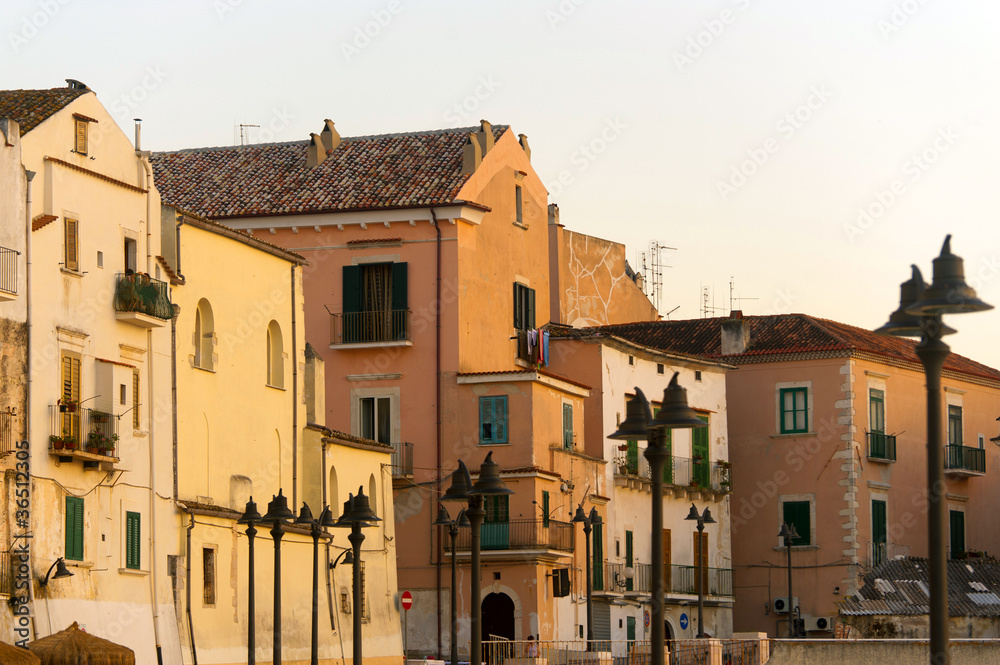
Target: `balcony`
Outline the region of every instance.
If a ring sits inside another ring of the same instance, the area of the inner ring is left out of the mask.
[[[331,348],[342,349],[378,346],[413,346],[410,334],[410,310],[406,309],[374,311],[331,313]]]
[[[10,551],[0,552],[0,596],[10,596],[14,595],[14,570],[12,566],[12,556]]]
[[[392,443],[391,464],[392,477],[413,477],[413,443]]]
[[[686,492],[691,494],[707,492],[722,495],[732,492],[732,469],[728,461],[708,461],[698,458],[672,457],[667,460],[663,477],[665,490],[672,490],[677,497]],[[629,455],[627,451],[620,451],[615,457],[614,462],[615,486],[630,487],[647,491],[651,491],[651,471],[648,463],[640,449],[637,455]]]
[[[115,462],[119,461],[118,455],[119,427],[120,416],[96,409],[81,408],[53,405],[50,409],[51,434],[49,438],[49,453],[61,462],[82,461],[84,468],[100,468],[104,470],[110,470]]]
[[[574,534],[573,523],[550,520],[511,520],[507,522],[484,523],[481,528],[481,552],[486,553],[493,551],[528,550],[552,550],[571,553],[574,549]],[[471,528],[460,528],[456,543],[457,552],[467,552],[471,550]]]
[[[880,432],[867,432],[868,446],[868,459],[872,461],[883,462],[896,462],[896,436],[887,434]]]
[[[17,266],[17,257],[21,254],[18,251],[0,246],[0,302],[16,299],[17,293],[17,279],[18,275]]]
[[[173,308],[170,301],[168,284],[142,273],[118,273],[114,302],[116,319],[144,328],[164,327],[173,315]]]
[[[626,579],[625,572],[626,564],[605,562],[603,568],[603,579],[598,582],[595,577],[594,584],[595,591],[601,591],[628,594],[632,593],[647,594],[652,592],[652,583],[651,579],[652,565],[647,563],[632,563],[633,579]],[[696,595],[698,592],[696,566],[669,565],[664,568],[664,583],[667,593]],[[712,596],[733,596],[732,569],[709,568],[704,572],[705,594]],[[603,585],[598,589],[598,583]]]
[[[945,474],[958,477],[981,476],[985,474],[985,450],[978,448],[956,445],[945,445],[945,451],[944,470]]]
[[[669,569],[667,585],[668,592],[697,595],[698,591],[697,566],[671,565]],[[703,580],[706,595],[717,596],[733,596],[732,569],[707,568],[703,572]]]

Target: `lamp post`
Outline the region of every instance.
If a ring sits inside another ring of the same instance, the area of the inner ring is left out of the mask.
[[[238,523],[247,525],[246,532],[248,539],[248,652],[247,661],[248,665],[255,665],[256,646],[255,641],[255,570],[254,543],[257,532],[255,524],[261,522],[262,518],[257,509],[256,505],[251,496],[246,504],[244,514],[239,518]]]
[[[947,625],[948,620],[947,571],[945,540],[947,526],[945,498],[941,371],[951,348],[941,340],[943,336],[957,332],[942,323],[943,314],[968,313],[989,310],[993,307],[979,299],[974,289],[965,282],[963,259],[950,251],[950,234],[945,238],[940,255],[933,262],[933,282],[928,288],[918,268],[912,265],[912,278],[901,285],[900,306],[890,317],[888,322],[874,332],[886,335],[922,338],[915,350],[926,375],[927,425],[928,540],[929,567],[930,661],[936,665],[945,665],[949,662]]]
[[[433,524],[440,526],[449,526],[448,532],[450,536],[451,546],[451,608],[450,617],[451,621],[450,648],[451,664],[456,665],[458,662],[458,648],[457,637],[458,625],[457,602],[457,569],[456,542],[460,527],[472,527],[466,515],[465,509],[461,510],[455,520],[451,519],[446,509],[442,504],[439,508],[438,516]]]
[[[311,665],[318,665],[318,646],[319,642],[318,617],[318,587],[319,573],[318,544],[324,528],[335,526],[337,521],[332,517],[332,512],[328,506],[324,506],[319,520],[314,518],[308,505],[304,502],[295,523],[297,525],[310,527],[310,534],[313,540],[313,563],[311,625]]]
[[[353,552],[353,582],[352,586],[353,600],[353,664],[362,665],[362,636],[361,617],[363,610],[362,598],[363,592],[361,574],[361,546],[365,538],[361,528],[375,526],[380,519],[375,514],[370,505],[369,498],[363,493],[363,487],[359,487],[358,495],[350,495],[344,506],[344,512],[336,523],[336,527],[352,529],[348,539],[352,546]]]
[[[698,581],[697,585],[698,595],[698,638],[704,638],[708,637],[704,630],[703,612],[704,608],[704,580],[707,573],[704,563],[707,558],[707,552],[702,551],[704,525],[716,523],[707,506],[701,515],[693,502],[691,509],[685,520],[692,520],[697,522],[698,540],[698,552],[697,571]]]
[[[64,557],[59,557],[53,563],[48,570],[44,578],[38,582],[40,589],[46,589],[50,579],[60,579],[75,575],[66,568]],[[48,621],[50,635],[52,633],[51,618],[49,607],[49,602],[46,595],[46,612]],[[55,575],[52,574],[55,569]]]
[[[626,418],[609,438],[620,440],[647,440],[648,444],[644,454],[650,463],[652,487],[652,541],[652,596],[651,665],[664,665],[665,632],[664,628],[663,539],[663,472],[669,453],[663,444],[665,431],[669,429],[702,427],[707,426],[687,404],[686,390],[678,385],[678,374],[676,371],[664,392],[662,406],[656,419],[652,419],[649,403],[640,389],[636,388],[636,395],[626,404]]]
[[[587,643],[587,650],[590,651],[592,647],[593,635],[593,603],[592,590],[591,534],[593,525],[599,525],[603,523],[601,517],[593,506],[588,516],[584,511],[580,503],[571,522],[576,523],[582,523],[585,536],[586,597]]]
[[[277,665],[281,663],[281,570],[280,544],[284,533],[283,526],[296,517],[288,507],[286,497],[284,497],[280,488],[278,495],[274,496],[268,505],[268,510],[262,521],[273,523],[270,532],[274,542],[274,588],[273,611],[273,649],[272,662]]]
[[[796,637],[797,633],[794,616],[795,614],[795,603],[793,594],[792,579],[791,550],[793,541],[798,539],[799,535],[796,530],[794,524],[790,525],[783,523],[778,535],[783,538],[787,553],[788,596],[788,617],[789,637]]]
[[[467,501],[468,505],[465,512],[469,520],[471,529],[471,547],[470,566],[471,570],[470,645],[470,664],[478,665],[482,662],[480,553],[481,537],[481,527],[486,513],[483,506],[485,496],[509,495],[514,493],[501,481],[499,465],[492,461],[492,451],[490,451],[481,465],[477,481],[474,486],[471,481],[471,475],[463,461],[459,460],[457,469],[452,475],[452,484],[439,501]]]

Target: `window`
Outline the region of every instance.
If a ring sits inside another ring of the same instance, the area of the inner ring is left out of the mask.
[[[780,430],[781,434],[790,433],[803,433],[808,432],[807,403],[807,388],[784,388],[779,391],[780,409]]]
[[[884,402],[884,393],[882,390],[870,389],[870,421],[869,426],[871,432],[881,433],[885,433]]]
[[[486,513],[484,523],[507,523],[509,520],[509,495],[494,495],[485,497],[484,506]]]
[[[61,379],[62,383],[61,400],[63,404],[70,402],[80,402],[80,384],[81,360],[78,354],[64,351],[61,356]],[[61,427],[63,437],[71,437],[79,441],[80,433],[80,410],[60,412]]]
[[[281,330],[279,324],[273,320],[268,324],[267,335],[267,385],[279,388],[284,388],[283,343]]]
[[[79,271],[79,223],[77,219],[65,218],[64,223],[64,267],[68,270],[75,271]]]
[[[516,223],[523,226],[523,203],[522,188],[515,184],[515,195],[516,217]]]
[[[872,507],[872,567],[877,566],[886,561],[887,557],[887,512],[886,501],[873,499],[871,503]]]
[[[549,527],[550,495],[548,491],[542,491],[542,497],[543,527]]]
[[[343,266],[341,338],[346,343],[399,341],[408,339],[407,298],[407,262],[386,262]]]
[[[126,513],[126,569],[140,570],[141,554],[141,518],[140,513],[130,511]]]
[[[562,408],[563,418],[563,445],[564,449],[573,449],[574,445],[573,412],[573,408],[572,404],[564,403]]]
[[[480,415],[480,432],[479,441],[480,445],[508,443],[507,429],[508,396],[497,396],[479,397]]]
[[[392,434],[391,397],[364,397],[359,399],[359,412],[360,422],[359,435],[364,438],[384,443],[391,443]]]
[[[215,361],[214,354],[215,333],[213,312],[210,303],[205,299],[201,299],[198,304],[195,314],[195,327],[194,342],[195,346],[194,365],[200,369],[213,370]]]
[[[518,283],[514,283],[513,288],[513,315],[514,328],[518,330],[529,330],[535,328],[535,290]]]
[[[965,537],[965,526],[964,513],[960,511],[950,511],[949,515],[950,531],[950,558],[956,558],[966,552]]]
[[[792,540],[791,545],[796,546],[811,545],[811,502],[807,500],[805,501],[784,501],[782,504],[782,518],[784,523],[794,527],[798,534],[798,538]]]
[[[702,373],[703,372],[695,370],[694,375],[695,381],[700,382],[702,381]]]
[[[692,476],[700,487],[709,487],[711,479],[710,454],[710,439],[709,426],[692,428],[692,448],[693,470]],[[709,414],[698,414],[698,418],[707,424],[709,420]]]
[[[625,567],[633,567],[633,532],[629,530],[625,530]],[[625,587],[626,591],[633,591],[633,579],[628,579],[627,577]]]
[[[203,602],[205,606],[215,606],[216,602],[216,549],[207,547],[203,549]]]
[[[140,407],[140,378],[138,372],[133,372],[132,383],[132,397],[133,401],[132,412],[132,424],[134,430],[139,430],[140,426],[140,415],[139,411]]]
[[[603,559],[603,524],[599,523],[592,525],[592,560],[593,564],[592,577],[592,590],[604,590]]]
[[[665,368],[664,370],[664,365],[661,363],[657,363],[657,373],[661,375],[664,374]]]
[[[84,499],[67,495],[65,503],[65,558],[69,560],[83,561],[84,557]]]
[[[137,257],[137,244],[136,240],[129,238],[124,238],[123,257],[124,273],[129,274],[136,272],[137,268],[136,255]]]
[[[79,154],[86,155],[88,154],[88,122],[79,118],[75,118],[75,140],[74,151]]]
[[[483,550],[506,550],[510,548],[509,520],[509,498],[506,494],[497,496],[485,496],[484,505],[486,514],[481,530],[481,545]]]
[[[963,445],[962,426],[962,406],[948,405],[948,445],[960,446]]]

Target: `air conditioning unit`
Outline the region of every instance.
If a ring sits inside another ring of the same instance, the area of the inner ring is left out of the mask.
[[[788,597],[776,597],[774,600],[773,607],[776,614],[786,614],[794,607],[798,605],[798,597],[793,597],[792,602],[790,606]]]
[[[804,619],[806,632],[829,632],[833,631],[834,625],[834,617],[807,617]]]

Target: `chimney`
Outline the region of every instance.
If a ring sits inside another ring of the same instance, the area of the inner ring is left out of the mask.
[[[743,319],[743,314],[741,310],[736,310],[731,313],[730,318],[721,322],[721,351],[723,355],[731,355],[740,354],[745,353],[750,343],[750,333],[748,323]]]
[[[19,124],[17,121],[10,118],[0,118],[0,132],[2,132],[4,136],[4,142],[7,147],[13,147],[20,136]]]
[[[314,168],[323,162],[326,158],[326,152],[320,134],[312,133],[310,145],[307,150],[307,168]]]
[[[463,174],[470,174],[474,173],[481,163],[483,152],[476,133],[469,133],[467,142],[463,148]]]
[[[135,126],[135,133],[134,148],[137,153],[141,150],[141,118],[134,118]]]
[[[560,213],[558,204],[550,203],[548,206],[548,223],[551,225],[560,225]]]
[[[527,157],[530,162],[531,156],[531,150],[528,141],[528,137],[524,134],[519,134],[519,142]]]
[[[324,119],[324,128],[322,131],[321,136],[323,145],[328,153],[337,148],[341,142],[341,137],[335,128],[334,122],[329,119]]]
[[[491,123],[485,120],[481,120],[481,126],[479,131],[476,135],[481,149],[481,156],[485,157],[494,146],[494,137]]]

